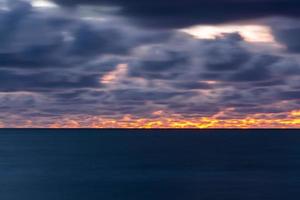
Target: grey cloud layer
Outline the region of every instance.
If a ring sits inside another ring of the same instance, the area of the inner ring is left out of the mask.
[[[100,15],[93,19],[84,19],[78,14],[82,10],[73,10],[74,13],[66,14],[64,8],[47,9],[43,10],[31,7],[29,3],[17,2],[9,4],[10,9],[0,11],[0,41],[4,43],[0,48],[0,95],[1,109],[5,115],[22,115],[26,117],[39,116],[56,116],[84,114],[121,117],[127,114],[147,117],[152,112],[158,110],[166,110],[186,116],[195,115],[202,116],[211,115],[227,107],[235,108],[241,115],[258,112],[279,112],[299,107],[298,99],[300,88],[296,88],[299,80],[300,69],[297,57],[289,55],[289,51],[296,52],[294,46],[292,50],[290,46],[295,43],[285,39],[284,35],[293,33],[276,30],[276,38],[287,46],[288,52],[279,52],[253,51],[253,47],[242,38],[238,33],[226,34],[222,37],[212,40],[196,39],[186,34],[175,30],[141,29],[121,18],[108,15]],[[108,73],[116,70],[119,64],[126,64],[128,68],[126,73],[117,76],[115,81],[109,84],[101,83],[101,78]],[[284,100],[291,100],[289,106],[278,108],[269,106]]]

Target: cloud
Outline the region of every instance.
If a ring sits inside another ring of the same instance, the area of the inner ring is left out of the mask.
[[[8,3],[9,9],[0,12],[1,35],[0,40],[3,40],[3,44],[0,49],[0,66],[22,66],[33,67],[47,65],[53,67],[63,65],[72,65],[79,62],[86,61],[92,57],[112,54],[113,55],[124,55],[137,46],[149,43],[155,43],[165,39],[171,34],[167,31],[158,32],[139,30],[121,20],[115,19],[112,17],[108,18],[100,15],[99,18],[104,18],[101,22],[96,24],[80,17],[80,10],[73,15],[67,15],[64,10],[58,9],[43,10],[42,12],[33,8],[29,2],[17,1],[13,3]]]
[[[170,33],[164,31],[160,33],[156,32],[135,30],[132,26],[113,19],[112,17],[102,23],[98,26],[75,15],[68,15],[61,9],[39,11],[32,7],[29,2],[17,1],[7,3],[8,9],[0,11],[1,38],[4,44],[0,47],[0,64],[2,83],[1,90],[6,91],[30,91],[38,89],[85,87],[95,87],[100,85],[99,82],[100,77],[108,71],[114,70],[124,56],[127,56],[131,50],[140,45],[145,45],[149,43],[155,43],[169,37]]]
[[[279,30],[275,30],[274,33],[275,36],[278,41],[283,44],[286,45],[288,51],[294,53],[299,53],[300,51],[300,43],[299,41],[300,27],[289,27],[291,28],[287,28]]]
[[[289,91],[286,91],[279,93],[280,98],[286,100],[291,100],[300,99],[300,90],[293,90]]]
[[[227,79],[230,81],[267,81],[272,79],[272,72],[270,68],[270,66],[274,64],[279,60],[281,59],[276,56],[270,55],[259,55],[254,58],[252,62],[246,63],[250,66],[247,66],[243,69],[234,73],[234,74]]]
[[[55,0],[55,2],[64,5],[99,5],[114,6],[121,7],[119,15],[124,15],[129,17],[134,21],[142,25],[144,25],[161,28],[180,28],[198,24],[212,24],[243,20],[265,17],[276,16],[299,17],[299,13],[300,3],[296,0],[288,0],[284,1],[278,0],[252,0],[248,1],[240,0],[217,0],[213,1],[205,0],[188,0],[184,1],[180,0],[171,1],[161,0],[83,0]]]
[[[250,54],[247,49],[241,47],[239,43],[242,39],[240,35],[238,33],[234,33],[232,34],[227,34],[225,38],[217,40],[218,42],[215,41],[209,42],[208,46],[205,52],[205,55],[206,59],[205,64],[208,69],[212,71],[220,71],[233,70],[237,70],[250,60],[251,56],[251,52]]]
[[[32,7],[31,2],[15,1],[14,3],[8,2],[8,9],[0,9],[0,40],[4,42],[0,49],[0,107],[4,114],[0,115],[0,119],[10,115],[11,120],[44,118],[44,124],[69,116],[88,116],[92,118],[100,116],[120,120],[129,115],[138,118],[158,118],[154,113],[161,113],[182,118],[191,118],[213,116],[232,117],[244,117],[249,114],[262,113],[285,113],[299,107],[298,86],[300,70],[299,58],[289,46],[298,44],[293,37],[286,39],[290,34],[281,30],[291,29],[294,21],[282,28],[268,22],[264,23],[273,28],[273,33],[277,40],[289,47],[286,52],[273,44],[249,42],[243,38],[239,32],[221,33],[218,37],[206,39],[196,37],[175,29],[151,29],[139,27],[119,15],[95,11],[87,6],[65,11],[70,8],[61,7],[47,8]],[[131,1],[126,5],[120,1],[123,12],[129,12],[136,4],[138,9],[147,5],[136,1]],[[158,21],[163,20],[157,27],[164,25],[165,18],[158,12]],[[178,27],[183,26],[179,20],[180,24],[169,24],[165,27]],[[227,5],[228,1],[220,1],[214,6]],[[173,18],[172,9],[176,2],[171,7],[167,15]],[[146,24],[150,22],[146,16],[140,17]],[[159,2],[154,1],[152,6],[164,6]],[[173,20],[183,17],[180,12]],[[239,5],[241,2],[236,1],[229,4]],[[199,3],[190,1],[190,5]],[[246,3],[254,5],[254,1]],[[202,21],[196,17],[197,23]],[[270,4],[276,4],[270,0]],[[178,0],[178,6],[182,6]],[[119,5],[119,1],[114,2]]]
[[[273,19],[269,19],[265,21],[266,24],[271,27],[272,33],[276,41],[285,47],[285,51],[289,53],[299,53],[300,51],[300,44],[298,39],[297,39],[300,32],[300,24],[298,19],[296,18],[278,18],[278,17]]]
[[[85,75],[73,73],[69,73],[63,74],[59,71],[45,72],[22,74],[17,72],[6,70],[0,70],[0,91],[40,91],[54,89],[64,89],[75,88],[96,87],[100,87],[98,80],[98,76],[95,74],[89,75]]]

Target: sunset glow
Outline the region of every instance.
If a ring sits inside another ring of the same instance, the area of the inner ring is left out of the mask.
[[[153,113],[151,118],[141,118],[130,115],[126,115],[119,119],[96,116],[78,116],[74,117],[70,116],[55,120],[46,126],[38,121],[27,120],[18,125],[19,128],[24,127],[28,128],[33,127],[65,128],[139,128],[143,129],[154,128],[197,128],[201,129],[210,128],[283,128],[300,128],[300,110],[295,110],[290,112],[278,114],[253,114],[242,117],[225,117],[232,112],[230,108],[226,111],[222,111],[212,116],[204,117],[184,117],[178,114],[169,114],[162,111],[157,111]],[[5,125],[4,123],[0,123],[0,127],[10,127],[10,125]],[[282,115],[286,115],[283,119]]]

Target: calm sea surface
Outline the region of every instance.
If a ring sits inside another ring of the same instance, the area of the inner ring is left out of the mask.
[[[0,200],[164,200],[285,200],[300,199],[300,130],[250,130],[246,131],[236,130],[219,131],[215,130],[204,131],[178,130],[155,130],[151,131],[139,130],[17,130],[8,130],[2,129],[0,133]]]

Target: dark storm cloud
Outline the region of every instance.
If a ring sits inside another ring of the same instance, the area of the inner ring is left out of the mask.
[[[156,43],[166,39],[171,36],[171,32],[167,31],[158,32],[138,30],[127,24],[115,20],[103,21],[100,26],[96,26],[75,16],[65,14],[63,10],[53,11],[49,10],[42,13],[33,8],[30,3],[21,1],[8,2],[9,10],[0,11],[0,39],[1,43],[0,52],[0,67],[18,67],[37,68],[46,67],[50,68],[57,67],[65,67],[86,63],[92,58],[99,57],[106,54],[119,55],[124,55],[137,46],[152,43]]]
[[[62,74],[58,71],[50,72],[40,72],[36,73],[24,74],[12,71],[4,70],[0,70],[0,91],[38,91],[58,89],[78,88],[93,87],[100,87],[98,80],[98,76],[94,74],[95,75],[87,75],[67,73]]]
[[[154,82],[159,81],[165,84],[159,86],[161,91],[169,91],[168,86],[180,91],[198,91],[190,96],[186,94],[183,98],[168,100],[166,106],[170,109],[177,113],[184,113],[187,115],[210,114],[229,107],[234,107],[238,112],[246,114],[252,114],[259,111],[267,113],[275,113],[280,111],[264,106],[271,105],[281,100],[276,94],[282,86],[291,87],[286,83],[292,76],[297,76],[295,72],[300,69],[299,64],[283,56],[279,56],[271,53],[251,51],[251,48],[247,48],[248,43],[240,39],[233,41],[231,33],[215,40],[197,40],[187,37],[183,33],[176,36],[176,41],[185,41],[179,45],[171,39],[160,45],[156,45],[155,48],[149,48],[142,53],[133,63],[129,63],[130,76],[135,77],[137,76]],[[149,64],[147,68],[144,67],[149,57],[154,58],[151,60],[157,64]],[[213,66],[213,68],[211,63],[218,63],[218,68]],[[166,61],[173,61],[171,68]],[[216,81],[211,85],[207,81]],[[119,99],[128,99],[127,95]],[[207,105],[214,105],[214,109],[210,106],[208,109]],[[157,99],[157,105],[162,105]],[[282,111],[287,108],[281,108]],[[189,40],[193,40],[192,44]]]
[[[142,77],[152,79],[174,79],[181,74],[181,71],[185,71],[186,70],[188,65],[189,65],[189,57],[185,55],[181,52],[178,52],[170,50],[164,50],[162,49],[161,53],[163,53],[163,56],[159,55],[156,55],[159,57],[155,58],[151,58],[151,57],[140,60],[133,61],[130,66],[130,75],[134,77]],[[158,50],[155,48],[156,50],[153,49],[154,51]]]
[[[33,91],[40,89],[86,87],[94,87],[99,86],[99,78],[105,73],[114,69],[121,59],[119,57],[124,56],[137,46],[155,43],[166,39],[172,35],[169,31],[158,32],[138,30],[134,31],[132,27],[119,21],[105,21],[100,26],[96,26],[77,17],[67,15],[60,10],[40,12],[32,7],[30,3],[21,1],[7,2],[8,10],[0,10],[0,28],[2,44],[0,48],[0,59],[1,77],[1,91]],[[115,55],[113,59],[104,57],[108,55]]]
[[[168,100],[171,98],[182,95],[183,96],[185,96],[189,94],[175,91],[170,91],[150,90],[139,90],[127,89],[125,90],[116,90],[112,91],[113,94],[116,99],[120,101],[136,101],[138,102],[143,101],[141,102],[148,101],[153,101]]]
[[[286,81],[281,79],[276,79],[272,80],[262,81],[254,83],[255,86],[260,87],[266,87],[270,86],[285,85],[286,83]]]
[[[250,54],[247,49],[241,47],[239,43],[242,39],[239,34],[235,33],[233,34],[229,34],[225,35],[225,39],[219,39],[218,42],[214,41],[208,42],[208,47],[206,51],[205,50],[206,61],[205,65],[209,70],[216,71],[237,70],[250,60],[251,56],[251,52]]]
[[[220,95],[222,102],[231,106],[242,107],[247,107],[262,106],[266,104],[271,104],[277,101],[276,96],[275,97],[276,92],[273,89],[276,87],[270,88],[249,87],[243,90],[239,90],[237,89],[223,92],[221,96]],[[249,105],[247,106],[244,105]]]
[[[280,58],[276,56],[268,55],[260,55],[256,57],[255,57],[252,62],[249,62],[247,67],[234,73],[234,74],[227,79],[230,81],[267,81],[271,79],[272,77],[272,72],[270,68],[271,65],[277,62]]]
[[[198,81],[205,80],[210,80],[230,82],[256,82],[260,82],[261,84],[272,85],[270,84],[278,85],[279,80],[275,78],[279,73],[289,75],[294,74],[300,68],[296,62],[294,65],[285,63],[285,58],[276,55],[261,53],[256,53],[244,47],[248,43],[240,39],[236,40],[232,40],[232,36],[236,36],[236,33],[232,34],[227,34],[223,37],[212,40],[199,40],[188,37],[184,34],[177,34],[175,39],[185,41],[182,43],[176,44],[173,39],[165,43],[149,48],[135,60],[129,63],[129,75],[133,77],[142,77],[148,79],[161,79],[168,80],[170,79],[179,81],[179,85],[184,85],[181,81],[195,81],[195,88]],[[147,60],[151,57],[151,61]]]
[[[87,25],[83,25],[76,30],[74,34],[74,41],[71,46],[70,53],[76,55],[86,56],[109,53],[118,54],[122,54],[126,53],[129,49],[128,45],[122,43],[125,42],[121,32],[115,29],[107,29],[100,32],[92,29],[93,28]]]
[[[0,30],[0,40],[1,44],[5,46],[10,40],[13,36],[23,18],[27,16],[32,12],[30,4],[23,2],[18,2],[16,3],[12,3],[11,6],[11,11],[7,13],[0,13],[0,21],[1,25]]]
[[[290,91],[286,91],[279,93],[280,98],[286,100],[299,100],[300,98],[300,90],[294,90]]]
[[[198,89],[209,90],[207,89],[212,89],[214,88],[210,85],[204,82],[190,81],[186,80],[188,81],[183,81],[181,82],[177,81],[173,84],[174,88],[181,89],[189,90]]]
[[[27,68],[44,67],[50,66],[53,67],[58,66],[63,64],[60,59],[62,59],[56,56],[58,55],[54,55],[52,54],[59,50],[60,44],[54,44],[52,45],[47,45],[49,46],[43,45],[37,45],[29,47],[25,49],[21,49],[15,52],[4,52],[0,53],[0,67],[14,66],[15,67],[29,67]]]
[[[299,38],[300,32],[300,27],[292,27],[283,29],[276,30],[278,29],[274,28],[274,35],[279,42],[285,45],[286,45],[288,51],[294,53],[300,53],[300,42]]]
[[[70,46],[69,53],[74,56],[91,56],[107,54],[119,55],[123,55],[129,53],[129,51],[136,47],[140,45],[144,45],[148,44],[157,43],[165,40],[172,35],[171,32],[165,31],[161,32],[160,34],[152,32],[140,32],[140,34],[138,30],[126,30],[126,25],[116,24],[122,27],[118,27],[115,25],[110,27],[110,24],[103,24],[102,26],[95,28],[90,25],[86,24],[82,24],[75,30],[73,34],[74,40]],[[138,33],[133,33],[135,31]]]
[[[163,28],[171,27],[173,28],[184,27],[196,24],[207,23],[207,24],[216,23],[220,23],[239,20],[250,19],[261,17],[280,16],[299,17],[300,2],[296,0],[247,0],[249,1],[241,0],[184,0],[186,1],[178,0],[173,1],[161,0],[53,0],[57,3],[64,5],[104,5],[121,6],[121,15],[129,16],[134,20],[143,25],[148,25]]]

